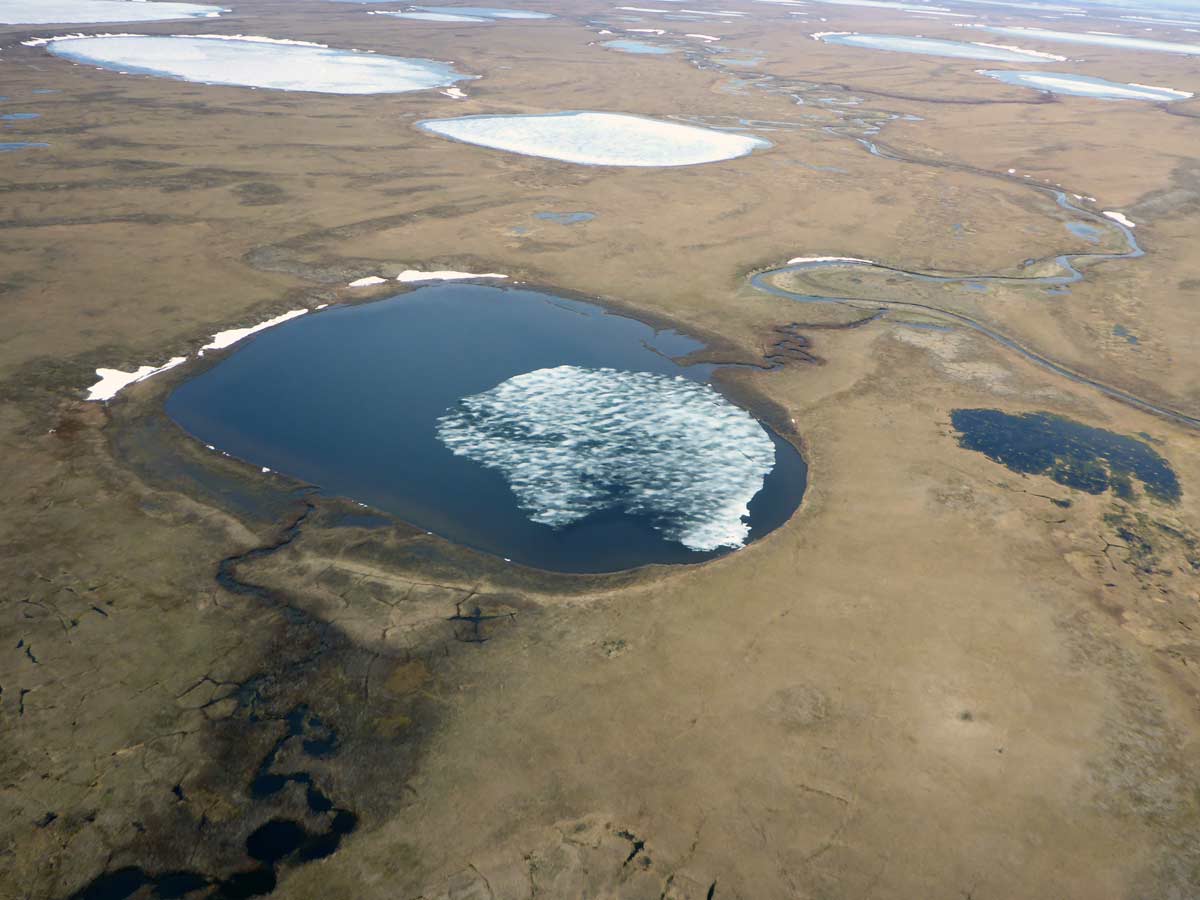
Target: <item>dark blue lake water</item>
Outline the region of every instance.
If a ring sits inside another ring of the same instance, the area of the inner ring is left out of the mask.
[[[802,499],[807,466],[795,448],[706,387],[712,366],[682,367],[671,359],[702,347],[699,342],[581,302],[531,290],[459,283],[427,286],[387,300],[311,313],[255,335],[214,366],[179,386],[166,401],[167,413],[192,435],[238,457],[318,485],[324,493],[353,498],[462,544],[528,565],[558,571],[602,573],[646,564],[699,562],[732,549],[692,550],[708,536],[746,529],[737,512],[740,497],[750,498],[747,540],[755,540],[787,521]],[[439,421],[456,409],[457,456],[439,434]],[[492,446],[508,455],[499,469],[482,464]],[[481,394],[491,412],[465,408],[462,400]],[[581,508],[589,513],[556,527],[533,520],[578,515]],[[523,384],[508,407],[502,388]],[[661,418],[667,431],[657,436],[645,428]],[[464,435],[483,434],[483,441],[462,446]],[[757,453],[759,471],[747,461]]]

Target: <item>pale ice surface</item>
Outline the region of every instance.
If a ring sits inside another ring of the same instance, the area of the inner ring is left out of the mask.
[[[346,286],[353,288],[367,287],[385,283],[388,280],[378,276],[366,276],[352,281]]]
[[[552,14],[514,8],[427,5],[413,7],[414,9],[427,12],[478,17],[488,19],[532,20],[543,20],[555,18]]]
[[[229,10],[221,6],[178,2],[145,2],[141,0],[0,0],[0,24],[94,24],[160,21],[194,18],[214,18]]]
[[[491,279],[507,279],[507,275],[496,273],[472,273],[449,270],[428,271],[406,270],[397,275],[396,281],[407,283],[438,281],[447,281],[484,278]]]
[[[1177,101],[1193,97],[1191,93],[1168,88],[1115,82],[1088,76],[1028,71],[993,70],[979,70],[980,74],[1011,84],[1061,94],[1115,100]]]
[[[1027,27],[979,26],[990,32],[1030,40],[1112,47],[1125,49],[1175,53],[1189,55],[1200,55],[1200,44],[1172,42],[1113,34],[1071,32]]]
[[[735,158],[769,146],[769,142],[758,138],[625,114],[583,111],[547,114],[482,116],[426,120],[418,126],[435,134],[460,141],[499,150],[581,164],[644,167],[686,166]]]
[[[94,371],[100,380],[90,387],[86,399],[90,401],[106,401],[111,399],[124,388],[131,384],[139,382],[173,368],[186,361],[186,357],[173,357],[165,364],[158,366],[144,365],[131,372],[107,368],[99,368]]]
[[[814,33],[814,38],[830,43],[864,48],[953,58],[974,59],[1011,62],[1062,58],[1020,48],[929,38],[879,34],[836,33]]]
[[[1135,223],[1128,218],[1124,213],[1117,211],[1103,211],[1103,215],[1118,223],[1127,227],[1128,228],[1134,228],[1136,227]]]
[[[428,12],[416,10],[410,11],[391,11],[380,10],[368,12],[371,15],[377,15],[405,19],[446,23],[469,23],[490,24],[493,20],[489,18],[446,13]]]
[[[401,58],[292,41],[280,41],[258,37],[116,35],[65,37],[50,40],[46,48],[53,54],[78,62],[121,71],[163,76],[194,82],[281,90],[341,94],[370,94],[407,92],[442,87],[473,77],[456,72],[450,64],[426,59]]]
[[[698,552],[743,545],[748,537],[748,505],[775,464],[775,447],[769,435],[750,414],[727,401],[710,386],[679,377],[611,369],[559,366],[518,375],[483,393],[467,397],[438,420],[437,436],[451,451],[502,473],[529,519],[556,528],[582,520],[592,513],[614,506],[629,514],[647,516],[662,535]]]
[[[282,323],[291,319],[307,313],[308,309],[303,308],[290,311],[253,326],[231,329],[215,334],[210,342],[202,347],[201,356],[205,350],[224,349],[255,333]]]

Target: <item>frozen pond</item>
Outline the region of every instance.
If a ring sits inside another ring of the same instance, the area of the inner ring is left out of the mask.
[[[931,38],[878,34],[838,33],[819,33],[812,36],[827,43],[870,49],[953,58],[1011,62],[1028,62],[1032,60],[1048,60],[1062,61],[1062,57],[1019,48],[980,43],[963,42]]]
[[[576,572],[614,571],[651,563],[698,562],[741,546],[785,523],[800,502],[806,482],[805,462],[793,447],[710,386],[711,365],[682,366],[671,359],[703,347],[689,337],[606,312],[593,304],[532,290],[450,283],[423,287],[391,299],[300,316],[257,334],[216,365],[179,386],[166,402],[169,415],[196,438],[246,461],[303,479],[329,494],[352,498],[462,544],[539,568]]]
[[[543,20],[555,18],[552,14],[512,8],[505,8],[458,6],[413,6],[414,9],[428,12],[470,16],[491,19],[529,20]]]
[[[486,24],[496,20],[542,20],[556,18],[551,14],[517,9],[481,7],[435,6],[412,6],[400,11],[390,11],[380,10],[372,11],[372,15],[381,15],[399,18],[434,22]],[[360,2],[360,0],[340,0],[340,2]]]
[[[426,120],[417,124],[423,129],[444,137],[493,149],[581,164],[644,167],[686,166],[737,158],[771,145],[763,139],[631,115],[601,112],[580,111],[547,114],[479,116]]]
[[[448,63],[424,59],[401,58],[356,51],[335,49],[320,45],[252,37],[224,38],[216,36],[130,36],[64,38],[48,41],[47,48],[52,54],[77,62],[128,73],[147,74],[200,83],[294,91],[342,94],[372,94],[416,91],[446,86],[474,76],[459,73]]]
[[[427,12],[415,10],[409,11],[373,11],[368,14],[396,18],[422,21],[446,23],[461,23],[490,24],[493,20],[488,18],[445,13]]]
[[[1120,83],[1089,76],[1031,71],[981,70],[980,74],[1011,84],[1059,94],[1114,100],[1141,100],[1167,102],[1188,99],[1194,95],[1188,92],[1154,86]]]
[[[124,23],[173,20],[191,18],[212,18],[227,10],[221,6],[176,2],[144,2],[140,0],[0,0],[0,24],[77,24]]]
[[[1146,38],[1090,32],[1073,32],[1024,27],[980,26],[984,30],[996,34],[1040,41],[1108,47],[1124,49],[1174,53],[1188,55],[1200,55],[1200,44],[1162,41]]]
[[[658,55],[667,55],[677,52],[673,48],[657,46],[640,41],[629,39],[618,39],[604,42],[603,46],[622,52],[633,54]]]

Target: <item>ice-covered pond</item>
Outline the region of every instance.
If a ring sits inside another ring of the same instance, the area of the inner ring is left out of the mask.
[[[91,24],[163,21],[192,18],[214,18],[227,9],[216,5],[144,0],[0,0],[0,24]]]
[[[980,74],[1014,85],[1060,94],[1112,100],[1138,100],[1168,102],[1188,99],[1193,96],[1190,92],[1155,86],[1114,82],[1091,76],[1033,71],[981,70]]]
[[[1022,48],[978,42],[965,42],[916,36],[876,34],[818,32],[812,36],[826,43],[869,49],[952,58],[1008,62],[1061,61],[1063,57]]]
[[[1188,55],[1200,55],[1200,44],[1164,41],[1155,39],[1097,32],[1076,32],[1016,26],[977,26],[982,30],[999,35],[1030,40],[1083,45],[1155,52],[1164,52]]]
[[[118,35],[59,38],[46,41],[46,50],[60,58],[126,73],[145,74],[208,84],[251,87],[276,90],[342,94],[369,94],[411,92],[446,86],[474,77],[457,72],[450,63],[426,59],[394,57],[364,52],[331,48],[323,45],[256,37]]]
[[[487,115],[425,120],[418,126],[433,134],[493,149],[587,165],[646,167],[686,166],[737,158],[770,146],[769,142],[760,138],[637,116],[603,112],[579,111],[545,114],[513,115]]]

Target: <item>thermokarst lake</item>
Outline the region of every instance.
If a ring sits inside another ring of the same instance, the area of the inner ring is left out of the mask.
[[[770,142],[760,138],[631,115],[604,112],[573,111],[559,113],[520,115],[483,115],[421,121],[417,126],[436,135],[493,149],[581,164],[644,167],[685,166],[737,158],[771,146]]]
[[[144,74],[207,84],[335,94],[371,94],[411,92],[446,86],[475,77],[457,72],[450,63],[426,59],[406,58],[331,48],[321,45],[259,37],[117,35],[67,37],[29,43],[45,43],[48,52],[69,60],[126,73]]]
[[[0,0],[0,24],[88,24],[163,21],[192,18],[214,18],[229,10],[221,6],[176,2],[145,2],[141,0]]]
[[[211,368],[179,386],[167,400],[167,413],[191,435],[229,454],[317,485],[325,493],[352,498],[467,546],[541,569],[603,573],[648,564],[700,562],[753,541],[787,521],[801,500],[806,482],[806,464],[794,447],[710,386],[711,366],[675,363],[674,359],[703,347],[697,340],[607,312],[593,304],[526,289],[450,283],[425,286],[394,298],[301,316],[258,334]]]

